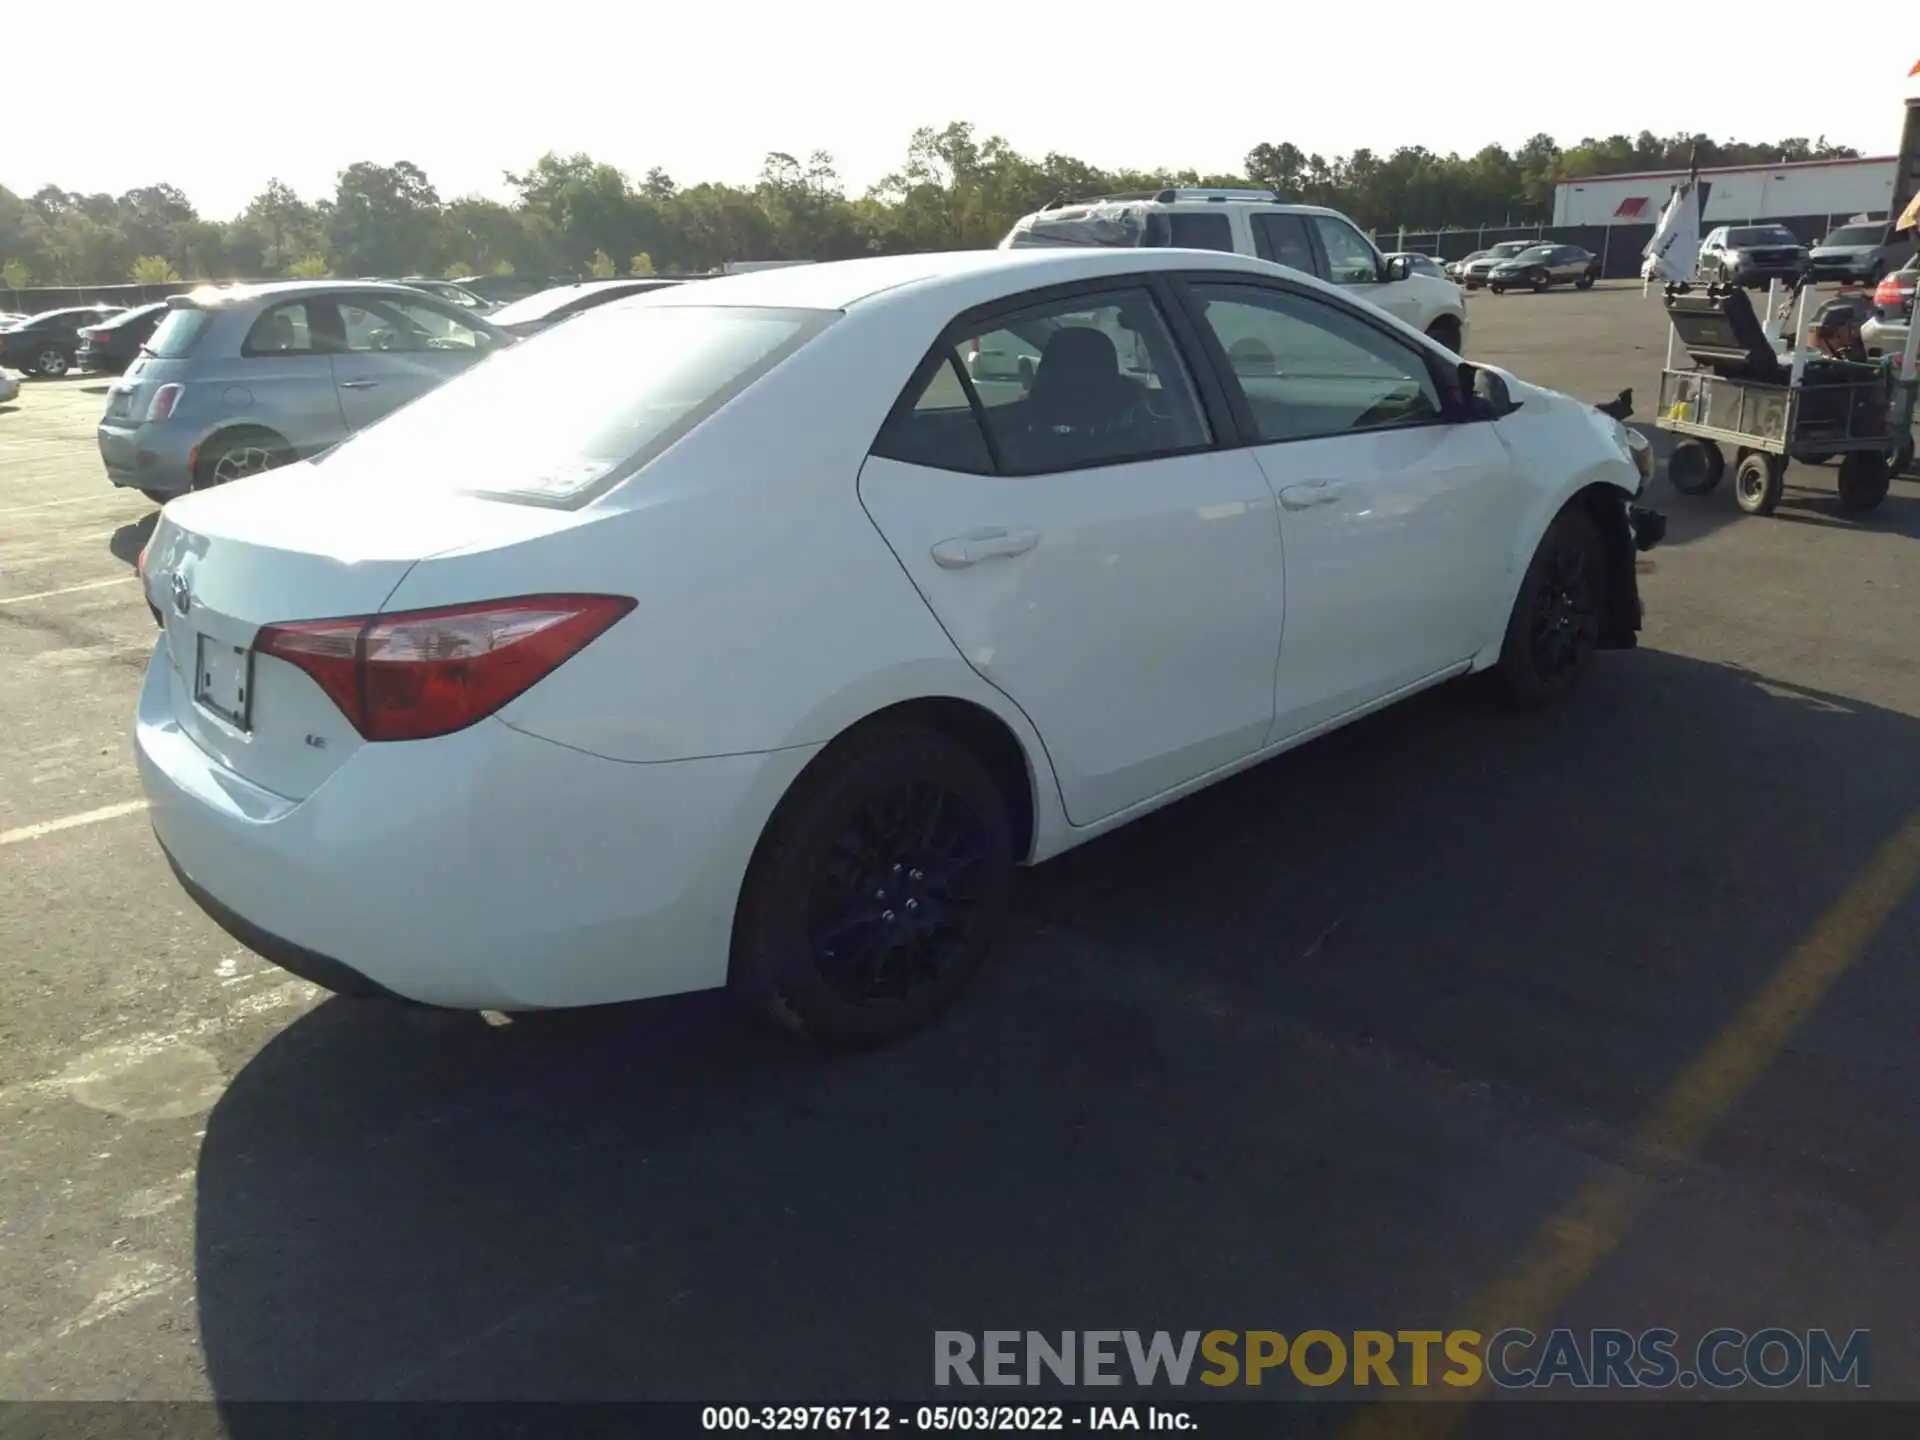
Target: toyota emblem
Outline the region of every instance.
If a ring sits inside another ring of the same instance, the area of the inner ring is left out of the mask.
[[[190,612],[192,605],[192,596],[190,579],[184,572],[176,571],[171,578],[171,592],[174,609],[178,615],[185,616]]]

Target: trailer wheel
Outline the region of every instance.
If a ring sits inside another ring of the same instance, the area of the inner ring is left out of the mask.
[[[1682,495],[1703,496],[1714,490],[1724,477],[1726,467],[1725,456],[1718,445],[1690,437],[1677,443],[1667,462],[1668,481]]]
[[[1756,516],[1771,516],[1783,496],[1785,463],[1783,458],[1759,451],[1748,451],[1740,460],[1735,473],[1736,502],[1743,512]]]
[[[1839,468],[1837,486],[1842,509],[1849,512],[1864,512],[1877,507],[1884,499],[1888,492],[1891,475],[1887,455],[1872,451],[1855,451],[1846,455]]]
[[[1801,452],[1796,458],[1802,463],[1810,465],[1825,465],[1831,462],[1835,457],[1835,452]]]

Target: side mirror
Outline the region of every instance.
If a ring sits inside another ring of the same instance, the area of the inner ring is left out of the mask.
[[[1031,357],[1023,356],[1018,359],[1017,366],[1019,378],[1022,384],[1030,388],[1033,382],[1035,374],[1035,365]]]
[[[1499,418],[1518,408],[1504,379],[1496,373],[1463,361],[1458,370],[1461,395],[1468,398],[1469,413],[1475,418]]]
[[[1385,264],[1385,278],[1388,283],[1409,279],[1413,273],[1411,257],[1398,255],[1388,259]]]

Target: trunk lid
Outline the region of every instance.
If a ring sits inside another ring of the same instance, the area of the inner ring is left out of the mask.
[[[343,452],[325,466],[303,463],[178,499],[164,508],[149,546],[143,574],[148,599],[161,616],[175,718],[186,733],[222,764],[250,782],[289,799],[304,799],[366,742],[314,680],[293,664],[253,650],[257,634],[267,624],[377,613],[417,562],[447,551],[498,548],[589,520],[592,516],[430,490],[414,493],[382,473],[368,473]]]

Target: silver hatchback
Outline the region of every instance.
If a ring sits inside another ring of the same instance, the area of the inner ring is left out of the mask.
[[[475,314],[403,285],[374,282],[297,281],[198,290],[169,300],[169,313],[125,373],[110,389],[108,406],[96,434],[111,483],[136,489],[156,501],[315,455],[465,370],[513,339]]]

